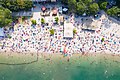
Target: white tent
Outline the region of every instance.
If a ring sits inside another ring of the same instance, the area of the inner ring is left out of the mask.
[[[74,27],[72,23],[65,23],[64,26],[64,37],[67,38],[73,38],[73,29]]]
[[[64,10],[65,12],[69,10],[67,8],[63,8],[63,12]]]

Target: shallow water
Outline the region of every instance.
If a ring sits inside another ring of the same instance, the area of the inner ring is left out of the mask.
[[[119,57],[115,57],[108,56],[110,57],[104,56],[104,57],[100,55],[94,56],[82,56],[82,57],[78,55],[79,56],[73,56],[68,63],[67,58],[65,58],[61,56],[56,55],[56,57],[53,57],[49,59],[49,57],[43,58],[39,58],[37,62],[31,64],[21,65],[0,65],[0,80],[120,80],[120,63],[115,61],[118,58],[120,61]],[[18,62],[16,61],[20,62],[19,59],[15,60],[17,59],[13,57],[13,61]],[[3,55],[2,58],[0,58],[3,62]],[[10,60],[6,62],[10,62],[12,60]],[[33,59],[35,59],[34,57]]]

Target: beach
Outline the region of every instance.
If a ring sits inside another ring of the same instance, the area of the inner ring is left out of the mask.
[[[120,25],[113,21],[108,19],[108,16],[104,13],[100,12],[100,18],[97,19],[93,17],[95,16],[84,17],[80,17],[82,16],[75,17],[75,14],[72,13],[68,15],[66,14],[61,14],[58,12],[59,8],[59,6],[53,6],[37,5],[35,9],[33,11],[33,16],[25,19],[24,21],[21,20],[22,18],[19,18],[18,21],[17,23],[14,23],[12,32],[9,28],[8,30],[10,37],[7,36],[0,40],[0,80],[119,80],[120,78],[120,35],[119,37],[120,31]],[[45,13],[49,13],[49,16],[42,15],[43,11],[41,10],[42,6],[44,6],[44,8],[48,9]],[[56,18],[60,19],[62,16],[63,20],[58,20],[58,22],[54,19]],[[36,21],[36,24],[32,23],[32,19]],[[46,22],[42,23],[42,18]],[[51,34],[51,30],[53,30],[53,34]]]
[[[95,21],[94,23],[99,22],[96,26],[100,26],[97,29],[93,31],[85,30],[83,28],[82,22],[78,22],[82,20],[82,18],[76,18],[79,20],[74,20],[74,23],[70,22],[65,22],[65,24],[69,24],[69,23],[74,26],[74,27],[77,31],[76,34],[74,34],[73,38],[68,38],[63,35],[64,33],[63,25],[54,25],[53,23],[55,22],[51,22],[52,24],[51,26],[44,26],[38,23],[37,25],[32,25],[32,24],[29,18],[23,23],[19,23],[14,26],[14,30],[15,31],[11,32],[11,39],[7,38],[0,40],[0,52],[4,52],[9,51],[21,53],[38,53],[36,52],[45,53],[65,53],[71,55],[75,53],[79,53],[83,52],[88,53],[99,53],[103,52],[106,53],[110,53],[119,54],[120,52],[120,39],[119,35],[120,29],[120,25],[111,21],[103,14],[101,18],[100,19]],[[54,35],[51,35],[50,32],[51,29],[54,29]],[[69,17],[68,20],[71,19],[77,19],[72,17]],[[91,20],[93,19],[91,18],[87,18]],[[36,17],[39,19],[41,18]],[[38,14],[37,12],[36,14]]]
[[[14,57],[10,58],[9,58],[7,54],[9,53],[7,53],[2,54],[1,52],[0,57],[0,63],[13,63],[14,61],[14,65],[9,64],[11,65],[0,64],[0,76],[1,80],[39,80],[37,79],[42,80],[99,80],[119,80],[120,72],[120,55],[116,54],[106,54],[102,53],[94,54],[88,54],[84,55],[80,54],[75,54],[71,57],[69,61],[67,59],[69,58],[64,56],[60,54],[39,54],[38,61],[35,62],[30,64],[21,64],[19,63],[24,63],[31,62],[31,60],[36,60],[36,57],[38,56],[32,55],[34,56],[27,54],[26,58],[24,54],[13,53],[10,55]],[[18,55],[19,57],[19,58],[17,57]],[[8,59],[5,58],[8,57]],[[23,60],[25,59],[26,61]],[[24,59],[23,57],[24,55]],[[19,64],[21,65],[18,65]]]

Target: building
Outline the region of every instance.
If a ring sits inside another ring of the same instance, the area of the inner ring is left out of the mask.
[[[74,27],[72,23],[64,23],[64,36],[63,34],[64,38],[73,38],[73,29]]]
[[[33,12],[24,12],[20,11],[22,12],[14,12],[13,11],[12,16],[33,16]]]

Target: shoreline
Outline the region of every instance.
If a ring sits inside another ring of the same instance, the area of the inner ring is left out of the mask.
[[[34,54],[39,56],[42,55],[54,55],[52,56],[59,55],[65,55],[59,52],[60,53],[54,53],[40,52],[21,52],[23,53],[19,52],[7,51],[5,52],[0,52],[0,56],[1,54],[4,55],[8,56],[11,55],[20,56],[21,54],[22,56],[25,55],[31,56],[29,55],[34,56]],[[104,52],[83,52],[79,53],[73,53],[71,56],[71,57],[75,55],[79,55],[84,56],[89,55],[87,56],[94,55],[109,55],[116,56],[120,56],[120,54],[109,53],[107,52],[108,53]],[[66,55],[69,56],[69,54]]]
[[[111,59],[114,59],[120,62],[119,59],[120,61],[120,54],[116,54],[106,53],[108,54],[104,53],[88,53],[84,54],[80,53],[76,53],[72,54],[72,56],[67,55],[69,56],[64,56],[64,54],[60,53],[49,53],[51,54],[47,53],[35,53],[37,54],[33,53],[21,53],[23,54],[14,52],[10,53],[12,52],[7,52],[1,53],[0,51],[0,58],[2,55],[2,58],[6,59],[13,58],[17,58],[15,59],[20,58],[24,60],[25,57],[26,59],[29,58],[33,59],[32,58],[34,59],[35,58],[41,59],[42,58],[46,60],[47,59],[59,59],[60,58],[64,60],[65,59],[69,60],[68,59],[79,57],[77,58],[84,57],[92,57],[97,58],[95,57],[104,58],[102,57],[107,58],[111,57]]]

